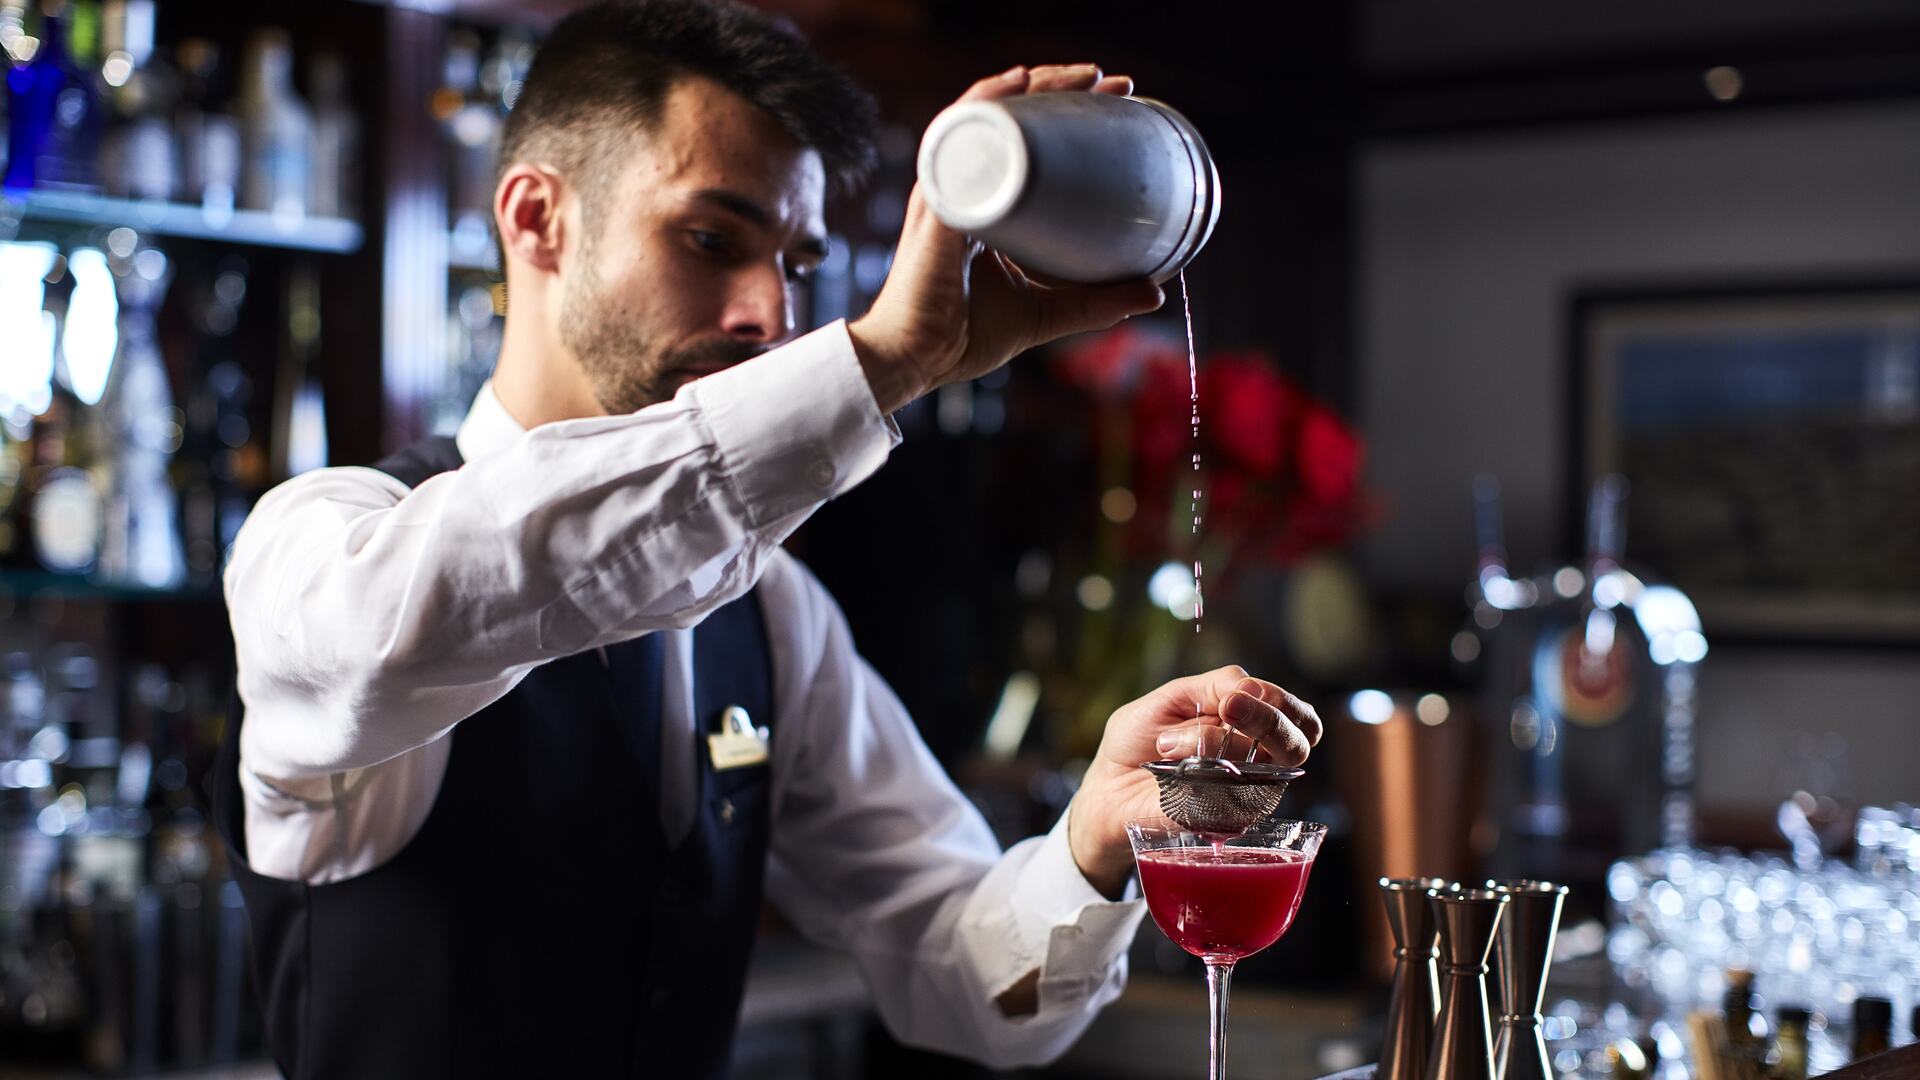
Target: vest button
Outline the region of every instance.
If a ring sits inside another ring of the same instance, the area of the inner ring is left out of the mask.
[[[684,892],[682,884],[677,879],[669,878],[662,881],[658,887],[658,894],[661,900],[671,903],[680,900]]]
[[[649,993],[648,1000],[649,1007],[655,1012],[664,1011],[673,996],[665,986],[654,986]]]

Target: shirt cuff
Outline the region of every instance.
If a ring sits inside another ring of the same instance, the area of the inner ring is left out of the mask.
[[[754,526],[761,527],[846,492],[876,471],[901,439],[898,428],[881,412],[853,348],[845,320],[837,321],[754,359],[696,381],[686,387],[712,431],[724,467]]]
[[[1113,979],[1136,935],[1147,905],[1139,898],[1137,882],[1130,876],[1120,901],[1108,900],[1086,880],[1072,856],[1067,837],[1067,814],[1062,815],[1022,871],[1013,906],[1017,937],[1036,946],[1035,953],[1044,957],[1040,977],[1043,1012],[1060,1000],[1090,996]]]

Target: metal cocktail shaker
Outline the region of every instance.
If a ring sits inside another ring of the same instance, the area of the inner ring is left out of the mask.
[[[1487,958],[1509,897],[1489,890],[1428,891],[1439,933],[1441,1003],[1427,1069],[1427,1080],[1492,1080],[1497,1075],[1493,1060],[1486,989]]]
[[[1380,878],[1381,887],[1394,943],[1395,971],[1377,1075],[1377,1080],[1423,1080],[1438,1006],[1438,990],[1436,964],[1437,927],[1429,900],[1429,891],[1446,889],[1447,881],[1437,878]]]
[[[1206,243],[1220,214],[1220,180],[1212,159],[1197,130],[1175,110],[1153,99],[1084,92],[1050,92],[952,105],[935,118],[923,138],[918,157],[919,187],[930,209],[942,222],[991,246],[1025,269],[1072,282],[1103,284],[1148,277],[1161,284],[1178,274]]]
[[[1553,1080],[1557,1076],[1550,1064],[1542,1031],[1540,1009],[1561,911],[1568,888],[1548,882],[1520,880],[1487,883],[1492,892],[1511,898],[1497,932],[1497,964],[1501,1001],[1496,1042],[1496,1070],[1501,1080]]]

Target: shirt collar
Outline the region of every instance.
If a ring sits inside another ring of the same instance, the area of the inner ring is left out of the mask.
[[[483,383],[455,435],[456,444],[463,460],[469,462],[500,452],[528,430],[515,420],[498,398],[489,379]]]

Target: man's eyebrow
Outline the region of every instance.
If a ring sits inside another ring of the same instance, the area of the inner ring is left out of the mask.
[[[698,190],[693,196],[695,200],[713,205],[742,219],[757,228],[767,229],[773,226],[773,215],[763,206],[749,197],[734,191],[718,188]],[[818,236],[807,236],[800,239],[796,245],[799,250],[818,259],[824,259],[829,251],[825,238]]]

